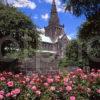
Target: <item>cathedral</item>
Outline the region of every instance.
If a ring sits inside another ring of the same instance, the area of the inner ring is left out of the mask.
[[[40,34],[40,42],[38,48],[39,46],[38,51],[37,49],[35,56],[31,59],[33,60],[28,60],[30,61],[29,64],[25,66],[29,66],[25,68],[27,72],[25,73],[30,74],[33,72],[43,73],[54,72],[58,71],[58,64],[60,60],[60,59],[64,58],[66,49],[66,47],[69,41],[64,31],[64,25],[60,25],[60,23],[57,11],[55,0],[52,1],[52,5],[51,9],[49,22],[47,27],[43,27],[45,28],[45,32]]]

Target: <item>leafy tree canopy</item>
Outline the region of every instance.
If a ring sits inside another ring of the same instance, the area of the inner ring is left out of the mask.
[[[87,48],[90,46],[89,52],[91,56],[92,55],[94,57],[98,57],[99,59],[100,55],[100,12],[97,13],[88,18],[88,20],[84,23],[82,24],[79,30],[78,36],[79,38],[83,43],[84,41]]]
[[[67,45],[66,52],[66,57],[60,61],[60,62],[59,66],[63,67],[72,66],[78,66],[82,67],[89,64],[88,63],[88,62],[85,56],[85,52],[83,52],[83,51],[87,50],[82,47],[83,45],[82,41],[81,43],[78,39],[75,40],[71,40],[69,44]]]
[[[18,45],[19,45],[20,49],[24,49],[29,48],[27,49],[31,48],[36,49],[38,41],[38,36],[39,38],[38,33],[39,33],[36,29],[36,27],[29,18],[16,9],[17,8],[2,5],[1,3],[0,6],[0,41],[3,38],[8,36],[8,37],[10,36],[17,41]],[[5,41],[3,45],[2,43],[2,53],[5,54],[4,50],[5,52],[4,48],[7,47],[9,48],[10,46],[10,52],[13,47],[12,42],[13,41]]]
[[[90,39],[98,36],[99,38],[100,36],[100,12],[97,13],[88,18],[86,22],[82,24],[80,28],[78,33],[78,37],[82,40],[88,41]]]
[[[96,13],[100,11],[100,0],[63,0],[66,4],[66,10],[70,10],[69,11],[73,12],[73,14],[77,16],[84,15],[87,17],[91,16],[91,15]]]

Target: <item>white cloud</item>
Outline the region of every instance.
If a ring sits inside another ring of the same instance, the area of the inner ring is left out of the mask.
[[[32,17],[35,19],[38,19],[38,16],[36,15]]]
[[[60,6],[57,6],[57,11],[59,12],[63,12],[61,13],[65,12],[64,7]]]
[[[52,3],[53,0],[43,0],[47,3],[53,4]],[[61,1],[59,0],[55,0],[55,1],[57,5],[61,5]]]
[[[45,29],[43,28],[37,28],[38,31],[44,34],[45,33]]]
[[[72,39],[68,34],[67,36],[70,41]]]
[[[43,19],[46,21],[48,20],[49,16],[49,14],[47,12],[46,14],[42,14],[41,17]]]
[[[19,7],[17,8],[23,7],[27,7],[31,9],[35,9],[36,8],[36,4],[32,1],[28,0],[7,0],[9,4],[11,4],[15,7]]]
[[[66,36],[70,39],[68,40],[76,39],[77,38],[76,33],[77,32],[73,32],[69,34]]]

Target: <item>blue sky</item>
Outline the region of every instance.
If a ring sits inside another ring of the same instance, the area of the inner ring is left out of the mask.
[[[17,7],[24,13],[31,18],[34,23],[40,28],[43,30],[44,27],[48,25],[48,21],[50,17],[49,18],[50,14],[52,0],[16,0],[18,1],[12,0],[8,0],[9,3],[13,3],[13,6]],[[56,3],[59,17],[61,25],[62,24],[64,24],[65,28],[65,33],[69,36],[67,37],[75,38],[80,25],[85,21],[85,17],[81,16],[82,17],[77,17],[68,12],[66,12],[64,11],[64,7],[60,0],[56,0]]]

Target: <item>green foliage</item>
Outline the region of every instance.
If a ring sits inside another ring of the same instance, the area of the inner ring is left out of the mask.
[[[78,37],[82,40],[88,41],[90,39],[96,37],[100,37],[100,12],[97,13],[88,18],[87,21],[82,24],[80,28],[78,33]]]
[[[91,65],[90,63],[92,59],[93,63],[94,62],[98,61],[94,59],[97,58],[95,59],[100,58],[100,33],[99,34],[100,30],[100,0],[64,0],[62,1],[66,2],[66,10],[67,10],[71,11],[74,15],[78,16],[85,15],[86,19],[87,19],[85,23],[82,24],[79,30],[78,35],[78,40],[79,38],[82,44],[82,56],[83,62],[85,62],[90,61],[89,64],[91,66],[96,66],[95,69],[97,66],[96,67],[97,63],[94,64],[96,65]],[[76,57],[74,56],[75,57],[72,56],[74,60],[73,59],[72,62],[75,61],[77,63],[75,59],[74,58]],[[91,44],[88,42],[92,42]],[[99,64],[100,66],[100,62],[99,60]],[[89,52],[88,50],[89,48]],[[93,61],[94,60],[96,61]]]
[[[36,29],[36,27],[28,17],[23,14],[15,8],[7,6],[5,6],[1,4],[0,5],[0,39],[5,38],[3,37],[11,36],[19,46],[18,48],[17,46],[17,49],[20,49],[20,51],[24,51],[24,49],[30,50],[28,49],[31,48],[36,49],[38,44],[38,37],[39,37],[38,33],[39,33]],[[9,40],[10,41],[5,41],[3,45],[2,43],[2,53],[4,56],[7,52],[8,54],[10,50],[11,53],[13,48],[13,51],[16,50],[16,45],[11,41]],[[5,52],[4,48],[6,47],[8,48]]]
[[[60,62],[59,66],[63,67],[72,66],[77,66],[82,67],[86,65],[88,65],[88,61],[86,56],[85,53],[86,48],[84,48],[84,43],[83,43],[77,39],[75,40],[71,40],[66,49],[66,57],[60,61]]]
[[[100,11],[100,0],[64,0],[62,1],[66,2],[66,10],[68,10],[72,12],[73,12],[73,14],[77,16],[84,15],[88,18],[90,16],[93,14],[94,14]]]
[[[27,49],[20,50],[15,52],[16,51],[10,51],[10,53],[7,53],[5,57],[7,58],[11,58],[15,59],[20,58],[18,59],[23,59],[27,57],[32,57],[34,55],[35,51],[35,49],[29,48]]]
[[[0,72],[7,71],[11,71],[15,73],[19,73],[20,72],[20,68],[17,66],[18,62],[18,59],[2,59],[4,60],[0,61],[0,65],[1,63],[0,68]]]
[[[65,58],[63,59],[61,59],[59,63],[59,67],[67,67],[68,65],[67,59]]]
[[[89,60],[90,60],[94,61],[96,57],[97,58],[100,58],[100,12],[97,13],[88,18],[86,22],[82,24],[79,30],[78,34],[78,38],[83,42],[84,42],[84,49],[85,57]],[[91,59],[92,56],[93,59]],[[95,62],[95,64],[94,67],[96,64]],[[91,66],[93,66],[92,64]]]

